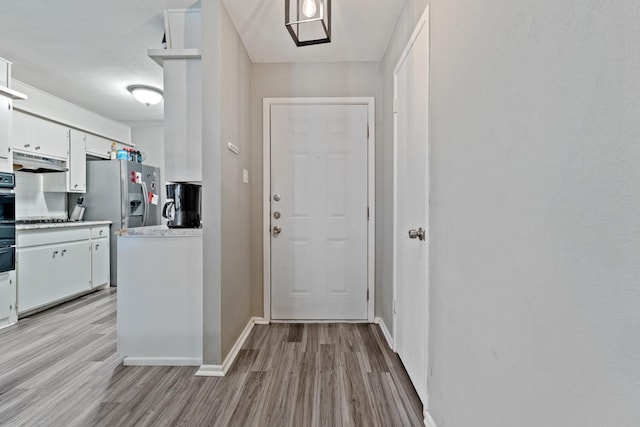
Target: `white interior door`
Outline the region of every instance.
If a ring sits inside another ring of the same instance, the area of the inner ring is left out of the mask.
[[[319,320],[342,319],[367,320],[367,143],[368,107],[364,105],[271,105],[271,306],[273,320]]]
[[[395,115],[395,227],[394,237],[395,275],[395,306],[394,337],[396,349],[422,401],[426,406],[427,362],[429,246],[428,241],[429,208],[429,116],[428,111],[429,89],[429,38],[428,21],[425,16],[421,21],[395,71],[396,110]]]

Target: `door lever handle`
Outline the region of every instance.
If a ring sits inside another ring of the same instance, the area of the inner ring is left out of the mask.
[[[412,229],[409,230],[408,234],[410,239],[419,239],[420,241],[424,241],[426,232],[421,226],[418,230]]]

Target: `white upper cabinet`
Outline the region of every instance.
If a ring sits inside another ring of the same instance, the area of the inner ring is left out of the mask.
[[[71,130],[69,145],[69,160],[68,183],[68,192],[78,192],[82,193],[86,192],[86,142],[87,134],[76,130]]]
[[[0,158],[8,158],[9,150],[9,141],[12,123],[12,112],[11,105],[12,101],[8,98],[0,95]]]
[[[86,193],[86,133],[72,129],[70,132],[70,138],[68,144],[68,172],[48,173],[43,176],[43,190],[46,192],[59,192],[82,193]]]
[[[51,157],[67,160],[69,153],[69,128],[65,126],[46,120],[17,111],[14,111],[13,118],[13,129],[10,144],[11,149],[31,154],[37,154],[42,156]]]

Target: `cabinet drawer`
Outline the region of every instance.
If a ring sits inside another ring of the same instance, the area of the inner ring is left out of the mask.
[[[32,246],[53,244],[83,240],[89,240],[91,233],[90,228],[70,228],[68,229],[20,230],[17,231],[17,247],[20,248]]]
[[[93,239],[105,237],[109,237],[109,228],[111,228],[107,225],[108,226],[93,227],[91,230],[91,238]]]

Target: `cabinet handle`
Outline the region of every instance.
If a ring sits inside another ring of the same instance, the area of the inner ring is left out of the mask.
[[[100,230],[99,233],[101,236],[103,234],[104,230]]]
[[[56,258],[54,257],[60,252],[58,251],[54,251],[52,257],[52,258]]]
[[[63,250],[62,251],[61,256],[65,256],[63,255],[65,254],[67,250],[65,249]]]
[[[78,186],[78,184],[76,184],[75,183],[74,188],[77,188]]]
[[[96,250],[98,250],[99,246],[99,244],[96,244]]]
[[[30,144],[25,144],[24,146],[25,148],[29,148],[30,146]]]
[[[35,150],[39,150],[42,148],[40,146],[36,146],[35,149]]]

